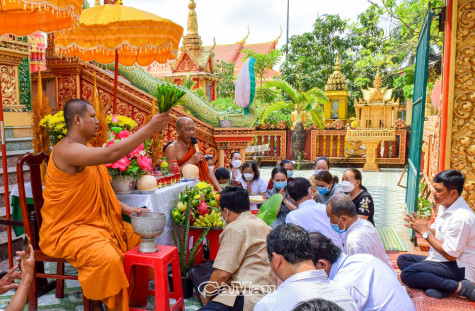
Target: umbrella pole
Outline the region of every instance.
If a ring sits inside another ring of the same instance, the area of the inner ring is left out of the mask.
[[[117,111],[117,106],[116,108],[117,102],[117,96],[118,78],[118,69],[119,61],[118,63],[119,58],[118,49],[116,49],[115,52],[115,63],[114,67],[115,73],[114,78],[114,82],[113,101],[113,114],[115,115]]]
[[[1,86],[1,80],[0,83],[0,136],[1,142],[2,162],[4,185],[4,197],[6,212],[6,220],[9,221],[11,220],[10,207],[9,193],[8,180],[8,173],[6,145],[5,144],[6,142],[5,138],[4,125],[3,102]],[[13,260],[12,239],[12,235],[11,226],[7,224],[7,243],[9,263],[9,269],[13,268]]]

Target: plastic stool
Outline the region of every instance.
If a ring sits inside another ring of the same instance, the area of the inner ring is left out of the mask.
[[[212,229],[207,233],[206,238],[209,249],[209,253],[210,257],[209,260],[215,260],[217,254],[220,246],[219,241],[219,236],[224,229]],[[193,245],[199,238],[202,233],[203,233],[204,229],[196,229],[190,228],[189,233],[189,239],[193,238]],[[197,264],[203,261],[203,241],[198,247],[199,250],[195,258],[194,263]]]
[[[135,301],[137,305],[147,305],[147,296],[155,296],[155,310],[165,311],[174,310],[184,310],[184,301],[178,252],[177,248],[173,246],[167,246],[159,245],[157,253],[142,253],[138,252],[138,246],[133,249],[126,252],[124,262],[125,271],[130,283],[131,274],[131,270],[135,271],[135,289],[131,296],[131,301]],[[149,278],[148,267],[154,268],[155,290],[148,290],[148,284]],[[168,266],[171,262],[172,266],[173,292],[169,292],[168,279]],[[173,298],[177,301],[171,308],[169,298]],[[131,308],[129,310],[141,310],[143,309]]]

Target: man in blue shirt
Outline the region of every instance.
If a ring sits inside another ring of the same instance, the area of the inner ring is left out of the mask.
[[[314,257],[314,262],[317,269],[323,269],[328,275],[330,279],[347,289],[354,299],[360,311],[381,310],[399,310],[410,311],[415,310],[414,305],[403,286],[399,282],[395,274],[387,265],[377,258],[369,254],[357,254],[349,256],[345,255],[341,251],[330,239],[319,233],[315,232],[310,234],[311,246]]]

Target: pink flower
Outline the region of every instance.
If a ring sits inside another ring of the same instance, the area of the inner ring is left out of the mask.
[[[134,159],[132,158],[137,157],[144,148],[144,144],[142,144],[139,146],[128,155],[129,159]]]
[[[113,140],[111,140],[106,143],[106,147],[110,147],[111,145],[115,143],[115,141]]]
[[[117,134],[117,138],[122,139],[128,137],[130,133],[129,132],[128,130],[123,130]]]
[[[111,168],[118,169],[124,172],[128,169],[127,168],[131,161],[129,161],[127,157],[123,157],[123,158],[116,162],[111,165]]]
[[[112,123],[117,124],[119,121],[116,115],[113,115],[112,119]]]
[[[151,168],[152,160],[146,156],[139,156],[137,159],[137,161],[142,170],[146,171],[151,172]]]

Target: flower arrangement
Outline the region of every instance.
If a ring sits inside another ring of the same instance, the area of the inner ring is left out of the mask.
[[[120,127],[120,128],[125,130],[132,131],[137,125],[137,123],[133,120],[129,118],[124,116],[108,115],[106,119],[109,130],[113,127]]]
[[[145,173],[151,173],[152,167],[152,162],[148,150],[149,144],[142,143],[140,146],[116,162],[107,164],[106,165],[110,174],[113,178],[117,176],[126,177],[130,177],[137,179]],[[123,139],[127,138],[130,134],[128,128],[134,128],[137,124],[129,118],[121,116],[110,116],[110,122],[108,117],[108,123],[110,127],[110,137],[104,146],[107,148]]]
[[[40,126],[46,129],[52,144],[53,145],[57,144],[60,140],[66,136],[67,131],[66,124],[64,119],[63,110],[53,115],[49,114],[44,117],[39,123]]]
[[[222,227],[225,225],[221,217],[221,213],[218,207],[219,194],[216,193],[211,185],[205,182],[199,182],[196,186],[186,190],[179,195],[179,201],[176,208],[172,209],[171,214],[172,218],[176,224],[185,225],[187,218],[184,216],[189,213],[190,223],[195,227]]]

